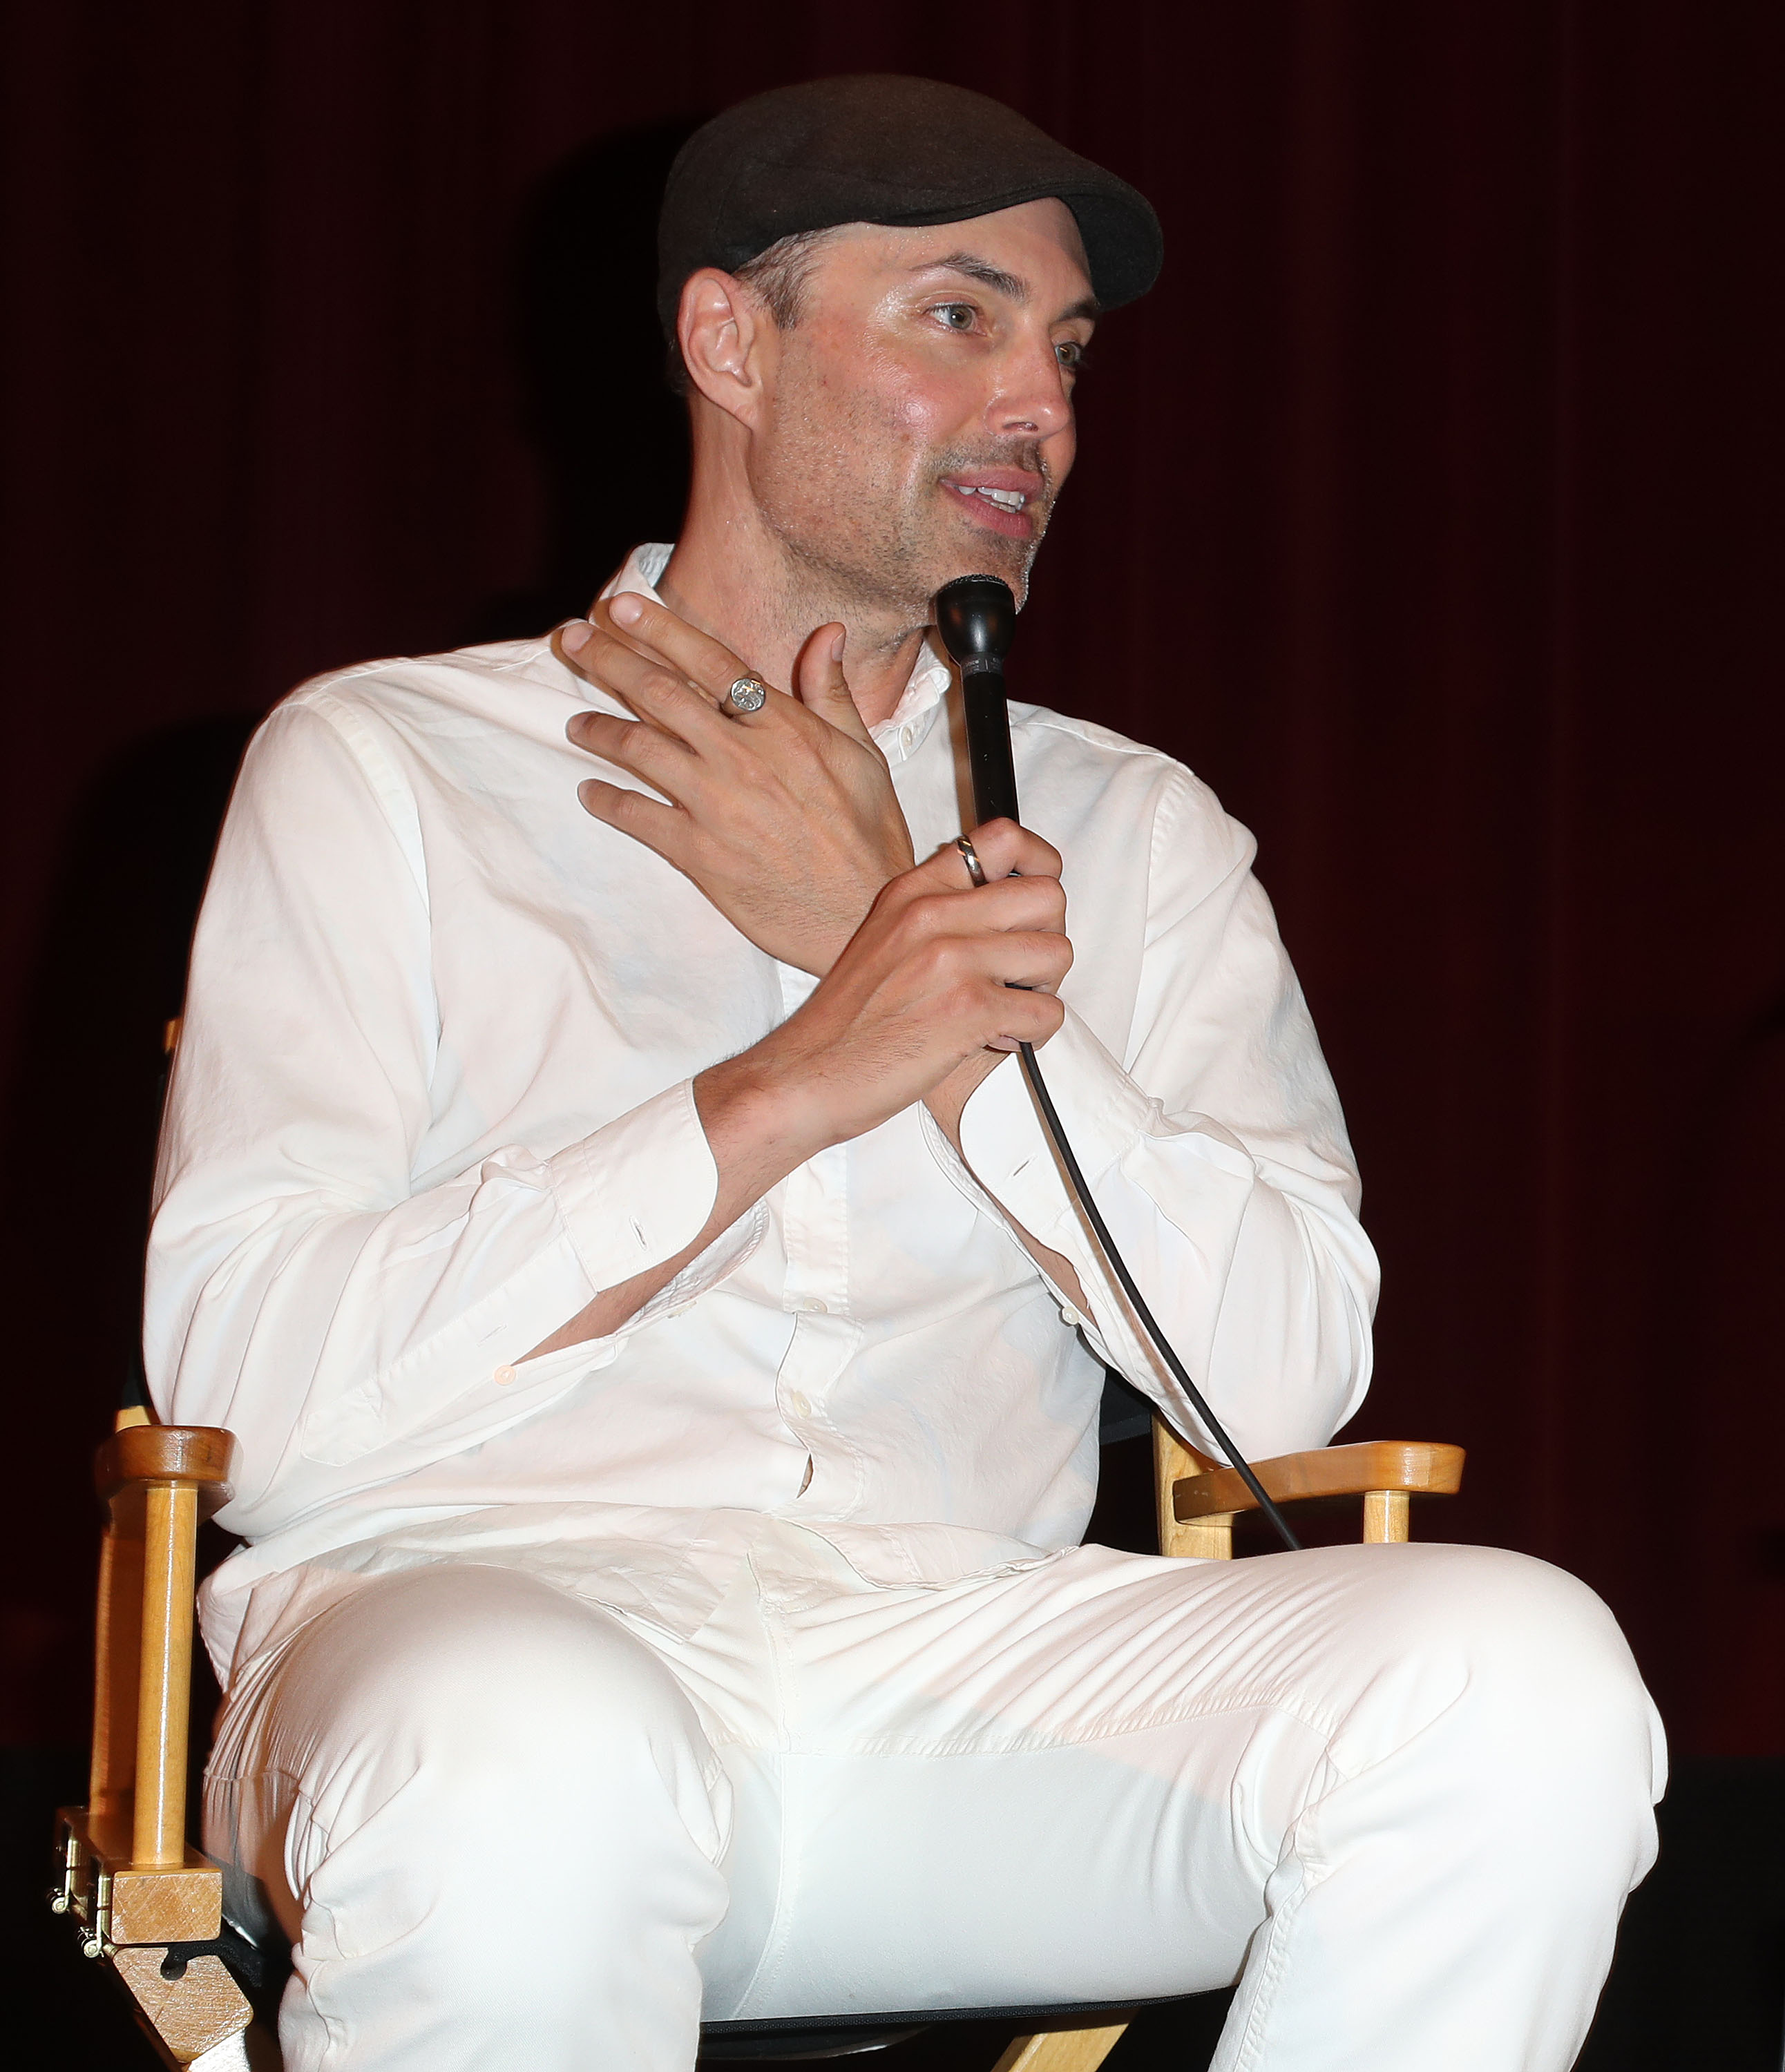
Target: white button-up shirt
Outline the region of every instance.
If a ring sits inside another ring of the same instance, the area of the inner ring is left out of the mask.
[[[966,1104],[960,1157],[920,1105],[798,1167],[612,1336],[526,1358],[598,1293],[677,1255],[707,1222],[718,1182],[691,1089],[696,1073],[758,1041],[804,999],[815,981],[756,949],[657,856],[582,812],[575,787],[595,764],[564,736],[576,709],[623,710],[536,640],[368,665],[311,682],[275,709],[248,752],[200,917],[160,1157],[144,1329],[149,1383],[162,1416],[235,1433],[237,1490],[221,1522],[249,1539],[213,1588],[212,1646],[231,1646],[221,1604],[319,1552],[407,1529],[603,1518],[621,1541],[686,1540],[692,1519],[722,1512],[772,1513],[858,1544],[865,1531],[914,1577],[949,1534],[1048,1550],[1077,1542],[1094,1499],[1101,1365],[1113,1364],[1195,1438],[1198,1424],[1129,1315],[1064,1189],[1014,1059],[997,1067]],[[1324,1441],[1365,1389],[1376,1273],[1338,1103],[1241,829],[1181,765],[1092,724],[1015,705],[1012,743],[1025,820],[1061,849],[1075,960],[1043,1068],[1100,1207],[1159,1319],[1239,1444],[1254,1458]],[[921,857],[962,830],[950,670],[927,649],[895,714],[876,731]],[[1011,1218],[1073,1262],[1092,1314],[1071,1310],[1014,1235]],[[640,549],[612,586],[651,593],[671,550]]]

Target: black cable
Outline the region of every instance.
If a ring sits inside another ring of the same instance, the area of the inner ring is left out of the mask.
[[[1049,1136],[1066,1171],[1076,1199],[1088,1220],[1107,1261],[1121,1285],[1141,1325],[1204,1425],[1246,1486],[1288,1549],[1300,1552],[1302,1545],[1192,1380],[1147,1305],[1112,1237],[1077,1161],[1040,1071],[1033,1045],[1019,1040],[1018,1053],[1024,1074],[1041,1110]]]
[[[969,763],[977,823],[1019,817],[1002,663],[1014,631],[1017,606],[1012,590],[997,576],[966,575],[944,584],[935,598],[938,633],[960,672]],[[1212,1437],[1289,1551],[1301,1551],[1301,1544],[1192,1381],[1145,1301],[1100,1213],[1041,1075],[1033,1046],[1024,1040],[1018,1047],[1022,1067],[1073,1193],[1145,1333]],[[963,844],[963,857],[976,883],[985,883],[984,874],[969,844]]]

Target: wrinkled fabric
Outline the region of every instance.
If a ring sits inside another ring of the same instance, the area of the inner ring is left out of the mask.
[[[1573,1578],[1524,1557],[1465,1547],[1361,1547],[1233,1562],[1167,1561],[1089,1548],[1008,1559],[998,1570],[921,1588],[870,1577],[837,1544],[786,1522],[737,1515],[706,1523],[706,1610],[619,1601],[600,1547],[542,1568],[520,1540],[484,1543],[471,1564],[409,1539],[336,1557],[337,1599],[246,1663],[225,1709],[208,1787],[208,1845],[250,1874],[298,1945],[281,2027],[287,2072],[578,2072],[591,2064],[687,2072],[705,2020],[1150,1998],[1240,1983],[1217,2072],[1562,2072],[1591,2020],[1625,1893],[1652,1862],[1663,1761],[1659,1723],[1610,1615]],[[231,1898],[239,1918],[257,1889],[238,1877]]]
[[[1067,1194],[1014,1059],[998,1066],[966,1105],[960,1157],[920,1106],[800,1166],[611,1337],[527,1359],[597,1293],[679,1253],[705,1226],[718,1184],[691,1087],[701,1069],[758,1041],[808,996],[813,980],[758,952],[667,864],[581,811],[575,787],[597,764],[564,738],[577,709],[620,707],[558,663],[542,639],[352,669],[303,686],[272,713],[247,755],[201,914],[158,1174],[145,1322],[146,1371],[160,1415],[236,1435],[236,1495],[222,1522],[250,1540],[207,1589],[204,1630],[225,1677],[254,1589],[333,1548],[498,1507],[612,1506],[614,1536],[652,1529],[664,1589],[687,1556],[672,1514],[734,1509],[841,1527],[985,1533],[1045,1551],[1077,1543],[1094,1498],[1101,1364],[1109,1360],[1195,1438],[1197,1420],[1133,1326]],[[1076,962],[1063,989],[1068,1019],[1042,1060],[1100,1208],[1176,1346],[1241,1446],[1255,1458],[1324,1441],[1366,1388],[1376,1276],[1338,1101],[1252,863],[1252,841],[1181,765],[1088,723],[1015,706],[1013,747],[1027,821],[1062,849]],[[947,665],[926,649],[880,742],[922,856],[960,831],[957,711]],[[1031,1261],[1013,1220],[1073,1261],[1092,1309],[1081,1317]],[[670,552],[636,553],[615,585],[648,592]]]

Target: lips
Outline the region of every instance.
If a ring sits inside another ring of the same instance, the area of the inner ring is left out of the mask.
[[[1036,528],[1030,508],[1040,495],[1045,484],[1040,476],[1014,469],[975,469],[943,477],[940,487],[978,524],[1010,537],[1026,540],[1034,536]]]

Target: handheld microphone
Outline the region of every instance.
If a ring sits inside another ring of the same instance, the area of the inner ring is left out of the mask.
[[[935,601],[937,627],[944,644],[961,672],[970,771],[974,793],[976,824],[1001,817],[1018,818],[1018,798],[1011,754],[1003,664],[1015,631],[1016,605],[1010,586],[994,575],[969,575],[954,579],[938,590]]]
[[[956,578],[940,588],[935,598],[936,623],[944,643],[961,673],[976,824],[1001,817],[1019,819],[1003,667],[1016,627],[1016,602],[1009,585],[993,575],[973,574]],[[1129,1272],[1091,1194],[1042,1075],[1032,1044],[1019,1042],[1020,1063],[1077,1202],[1143,1329],[1211,1435],[1240,1476],[1287,1548],[1299,1552],[1301,1543],[1214,1414],[1161,1330]]]

